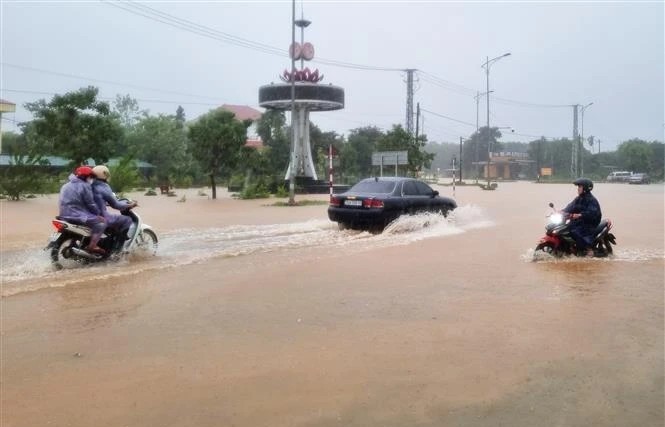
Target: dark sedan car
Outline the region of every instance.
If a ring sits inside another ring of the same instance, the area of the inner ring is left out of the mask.
[[[328,209],[329,220],[338,222],[340,229],[350,228],[373,231],[381,231],[390,223],[401,215],[423,212],[435,212],[446,216],[448,212],[456,208],[457,204],[453,199],[441,196],[427,184],[417,179],[401,177],[376,177],[364,179],[356,184],[346,192],[332,195]]]

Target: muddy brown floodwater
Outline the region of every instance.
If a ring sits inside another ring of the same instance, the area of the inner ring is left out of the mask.
[[[455,196],[461,208],[448,220],[426,215],[403,219],[380,235],[337,230],[327,219],[326,206],[276,207],[266,200],[238,201],[223,193],[216,202],[191,190],[178,190],[178,198],[137,196],[141,205],[137,210],[161,238],[158,256],[55,272],[43,250],[58,197],[53,195],[22,202],[1,202],[2,280],[2,427],[37,426],[251,426],[663,426],[664,397],[664,185],[597,184],[595,191],[606,217],[612,218],[618,245],[611,259],[532,260],[532,250],[543,233],[548,201],[562,207],[577,194],[572,184],[501,183],[497,191],[457,186]],[[328,199],[325,195],[297,196],[297,200]],[[452,195],[452,187],[439,186],[442,195]]]

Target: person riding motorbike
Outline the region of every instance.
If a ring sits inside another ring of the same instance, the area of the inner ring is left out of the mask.
[[[133,224],[132,220],[129,216],[110,213],[107,208],[107,204],[113,208],[120,211],[133,208],[137,206],[137,202],[127,202],[119,201],[115,196],[108,182],[111,177],[109,169],[103,165],[98,165],[91,169],[96,178],[92,184],[94,200],[98,208],[106,220],[107,227],[125,238],[118,241],[121,245],[129,236],[128,232]]]
[[[69,222],[90,227],[91,233],[89,245],[85,248],[88,252],[104,254],[105,250],[97,245],[106,227],[106,221],[94,200],[91,184],[93,180],[93,172],[91,168],[87,166],[80,166],[69,177],[69,181],[62,186],[59,195],[59,218]]]
[[[572,183],[577,186],[577,190],[578,196],[561,211],[570,215],[571,221],[569,231],[576,243],[578,254],[585,254],[588,256],[594,256],[593,249],[590,247],[594,239],[594,231],[602,219],[602,214],[599,202],[591,193],[594,185],[590,179],[584,178],[579,178]]]

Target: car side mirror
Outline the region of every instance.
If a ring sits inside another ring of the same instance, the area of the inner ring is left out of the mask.
[[[432,197],[435,197],[439,195],[439,192],[436,190],[434,190],[432,194]]]

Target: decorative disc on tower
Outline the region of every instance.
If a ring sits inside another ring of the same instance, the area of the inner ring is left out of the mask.
[[[301,50],[301,54],[303,59],[308,61],[313,59],[314,57],[314,47],[311,43],[307,42],[305,42],[302,46]]]
[[[302,47],[298,42],[294,42],[289,48],[289,57],[296,60],[301,59],[302,51]]]

